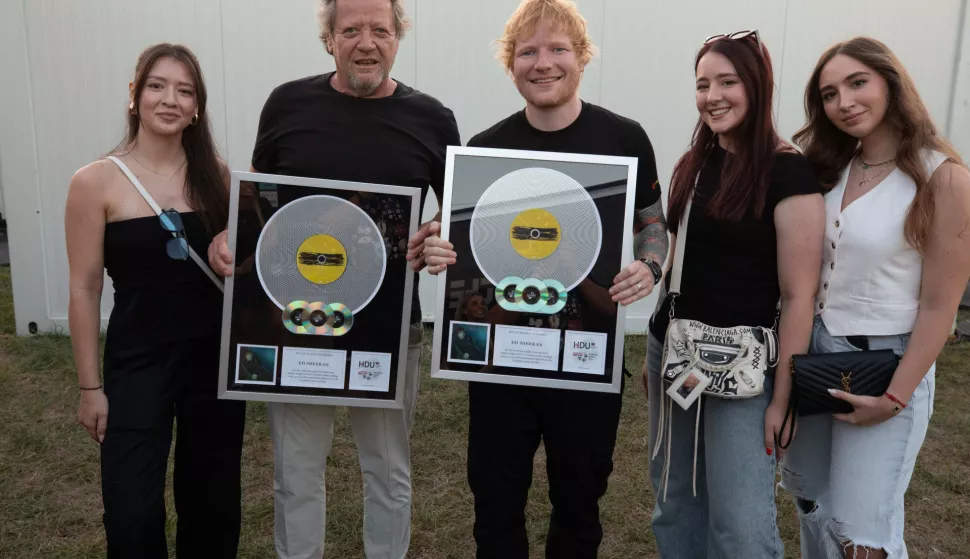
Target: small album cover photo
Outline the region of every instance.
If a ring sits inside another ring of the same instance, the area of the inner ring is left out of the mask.
[[[470,322],[450,321],[448,361],[462,363],[480,364],[488,365],[488,350],[490,343],[490,324]]]
[[[696,399],[702,396],[703,392],[711,384],[711,379],[706,375],[698,371],[694,370],[686,374],[683,374],[676,379],[666,391],[669,396],[684,409],[689,409]]]
[[[250,345],[238,344],[237,349],[237,357],[236,362],[237,366],[235,382],[243,384],[257,384],[276,385],[277,355],[278,348],[274,346]]]

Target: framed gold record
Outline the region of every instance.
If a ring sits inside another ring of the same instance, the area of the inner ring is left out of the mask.
[[[234,255],[235,272],[226,279],[218,397],[227,399],[393,408],[402,408],[407,347],[415,290],[414,274],[399,247],[418,227],[421,189],[405,187],[233,171],[231,181],[228,244]]]
[[[616,274],[632,261],[632,219],[637,171],[637,158],[452,146],[448,148],[441,235],[453,244],[458,260],[437,277],[431,375],[437,378],[615,393],[621,388],[626,308],[612,302],[608,291]]]

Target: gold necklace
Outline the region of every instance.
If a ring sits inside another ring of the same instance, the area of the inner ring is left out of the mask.
[[[891,162],[895,160],[894,159],[874,165],[870,165],[864,162],[860,155],[860,166],[863,170],[863,180],[860,181],[858,185],[860,188],[866,184],[880,177],[887,169],[883,169],[873,176],[867,179],[865,177],[865,171],[870,168],[876,166],[884,165]]]
[[[861,165],[863,169],[867,169],[884,165],[891,163],[895,161],[895,157],[892,158],[879,163],[871,164],[867,163],[864,159],[860,153],[859,159]]]
[[[134,154],[131,150],[128,153],[139,165],[148,170],[160,176],[164,177],[169,180],[173,178],[185,165],[187,163],[187,159],[183,160],[182,164],[170,175],[166,175],[155,170],[141,162]]]

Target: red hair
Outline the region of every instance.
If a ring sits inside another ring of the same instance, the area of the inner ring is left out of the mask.
[[[731,131],[733,152],[726,159],[722,170],[720,187],[707,206],[707,214],[717,220],[738,221],[751,209],[759,219],[764,211],[775,154],[782,142],[775,129],[772,111],[773,75],[771,60],[767,49],[759,44],[755,34],[738,39],[720,38],[703,45],[695,58],[695,72],[702,57],[712,51],[726,57],[734,66],[745,91],[748,101],[747,113],[737,128]],[[695,128],[690,148],[679,160],[674,169],[671,186],[667,220],[676,230],[689,198],[693,195],[695,179],[717,137],[703,119],[699,118]]]

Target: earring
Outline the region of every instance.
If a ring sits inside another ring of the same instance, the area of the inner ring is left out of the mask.
[[[133,101],[131,101],[128,108],[129,108],[129,112],[131,115],[135,115],[138,113],[135,109],[135,105]]]
[[[197,112],[191,119],[190,122],[190,124],[194,126],[195,125],[198,123],[199,116]]]

